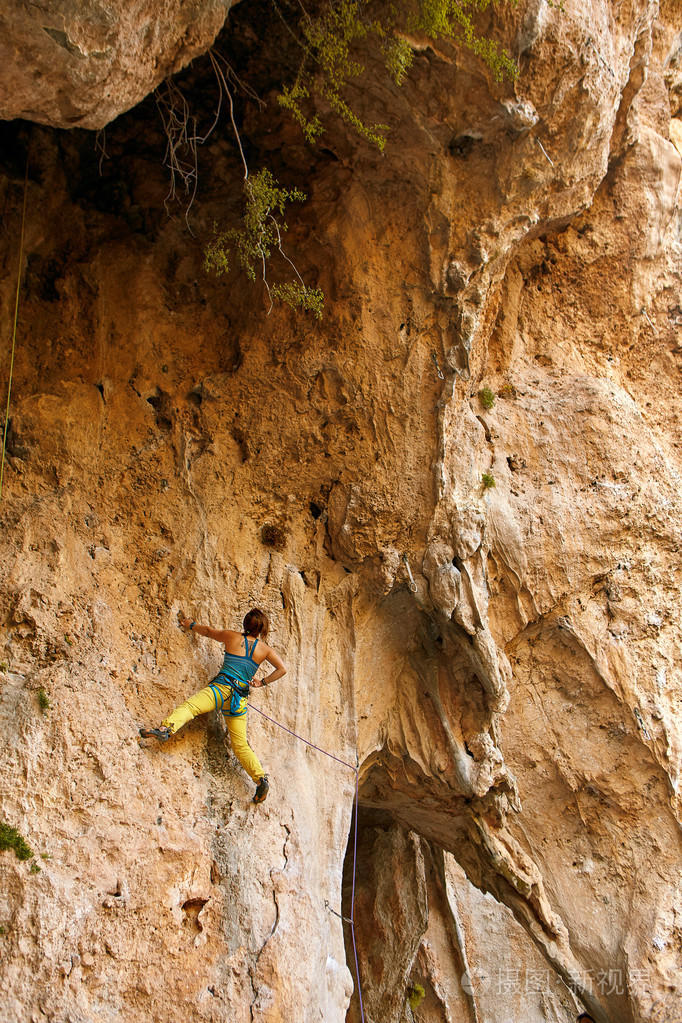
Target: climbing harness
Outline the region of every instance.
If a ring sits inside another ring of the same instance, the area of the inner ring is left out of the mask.
[[[210,683],[209,687],[213,692],[216,702],[216,709],[225,715],[236,717],[244,716],[247,712],[248,707],[247,700],[249,692],[248,684],[243,689],[238,681],[225,675],[220,674]],[[232,694],[229,703],[229,709],[224,708],[225,701],[219,686],[224,685],[232,690]],[[217,705],[220,698],[220,706]],[[222,680],[219,682],[215,681],[218,679]]]
[[[353,771],[355,776],[354,821],[353,858],[351,905],[350,917],[345,917],[333,909],[327,900],[325,900],[325,909],[350,925],[354,955],[358,997],[362,1023],[365,1021],[360,979],[357,949],[354,928],[354,912],[357,857],[358,812],[359,790],[359,762],[356,755],[356,764],[354,765],[332,754],[291,730],[253,705],[248,704],[254,711],[279,728],[331,759]]]
[[[229,716],[238,717],[246,715],[248,707],[249,683],[257,670],[258,666],[252,657],[258,642],[256,637],[253,647],[249,648],[248,637],[244,636],[246,654],[238,655],[225,652],[223,664],[218,674],[212,681],[209,687],[213,692],[216,702],[216,709]],[[221,685],[227,687],[232,690],[228,709],[224,709],[224,697],[220,690]],[[236,674],[228,674],[231,670]],[[220,697],[220,706],[217,705]]]
[[[11,354],[6,411],[3,436],[2,453],[0,464],[0,499],[2,496],[2,489],[9,417],[10,401],[15,351],[21,279],[22,273],[23,253],[25,226],[26,205],[29,159],[29,149],[27,149],[24,186],[21,233],[20,238],[18,271]]]
[[[410,582],[409,588],[412,593],[416,593],[418,589],[417,585],[414,580],[410,567],[408,559],[406,554],[403,554],[402,559],[406,567],[406,569]]]
[[[442,380],[444,379],[444,375],[439,366],[438,359],[435,351],[431,351],[431,357],[434,363],[437,374],[439,379]]]

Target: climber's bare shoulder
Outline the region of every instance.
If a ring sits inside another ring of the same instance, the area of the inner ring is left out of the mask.
[[[272,648],[262,643],[263,648],[259,655],[258,648],[256,651],[256,656],[255,658],[259,664],[266,660],[276,669],[286,673],[286,668],[284,662],[280,655]]]
[[[244,634],[233,630],[226,629],[220,631],[219,635],[220,641],[224,644],[226,652],[235,655],[243,655],[245,651],[244,642]]]

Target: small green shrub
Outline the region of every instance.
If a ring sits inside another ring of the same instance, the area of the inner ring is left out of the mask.
[[[0,665],[0,672],[5,673],[8,671],[8,664],[5,662],[1,662]]]
[[[494,476],[488,473],[482,473],[482,482],[485,489],[492,488],[496,486],[496,482]]]
[[[41,872],[41,868],[37,863],[33,862],[30,867],[30,873],[35,874]]]
[[[286,541],[286,535],[283,529],[275,524],[269,523],[265,523],[261,529],[260,537],[262,545],[280,551],[284,549]]]
[[[270,286],[271,298],[278,300],[293,309],[299,308],[303,311],[311,312],[318,319],[322,318],[324,303],[324,295],[321,289],[312,288],[297,281],[290,281],[283,284]]]
[[[0,851],[4,851],[13,849],[18,859],[24,861],[32,858],[34,854],[26,842],[17,829],[11,826],[4,821],[0,821]]]
[[[282,83],[277,101],[292,115],[309,143],[314,144],[325,129],[316,108],[321,106],[339,118],[362,138],[383,152],[391,130],[386,123],[365,123],[353,107],[352,93],[362,89],[361,79],[366,69],[361,61],[363,50],[376,67],[377,58],[394,84],[400,86],[413,64],[416,48],[407,38],[415,33],[433,40],[444,38],[474,53],[491,71],[496,81],[515,78],[519,72],[509,53],[494,40],[478,34],[476,23],[478,14],[490,6],[492,0],[418,0],[412,5],[378,5],[369,0],[322,0],[312,13],[302,3],[290,26],[274,0],[273,6],[302,50],[300,66],[292,85]],[[244,168],[244,209],[241,227],[222,230],[215,224],[213,237],[204,250],[204,270],[217,276],[228,273],[235,258],[252,281],[261,276],[272,307],[275,300],[321,317],[324,300],[323,291],[307,286],[281,244],[287,226],[283,218],[285,204],[307,198],[298,188],[283,189],[265,167],[252,176],[234,117],[231,86],[240,82],[223,56],[211,49],[209,53],[219,88],[220,102],[226,96],[230,107],[232,125]],[[168,143],[166,161],[172,172],[169,197],[176,198],[176,176],[181,180],[193,203],[197,187],[197,143],[205,142],[216,122],[203,139],[198,137],[195,118],[190,116],[188,103],[171,80],[166,81],[164,91],[156,92]],[[269,259],[278,251],[296,278],[273,286],[268,280]]]
[[[489,410],[495,405],[495,394],[489,387],[485,387],[478,392],[479,399],[484,409]]]
[[[38,700],[41,711],[45,714],[50,710],[51,705],[49,697],[47,692],[44,687],[40,687],[38,691]]]
[[[252,177],[247,175],[244,184],[245,206],[242,228],[219,233],[215,230],[215,238],[206,248],[204,268],[208,272],[212,271],[218,276],[229,271],[229,253],[232,248],[251,281],[256,281],[256,269],[270,257],[272,247],[279,247],[282,232],[287,230],[286,223],[276,221],[276,214],[283,215],[286,204],[294,201],[303,202],[307,195],[298,189],[285,189],[281,187],[267,168],[263,168]]]
[[[421,984],[416,983],[409,987],[407,991],[410,1008],[414,1011],[425,997],[425,989]]]
[[[64,635],[64,640],[69,646],[73,646],[73,639],[67,634]]]
[[[0,926],[0,936],[5,935],[6,932],[4,927],[2,926]]]
[[[414,52],[404,33],[424,34],[431,39],[446,38],[474,52],[492,71],[497,82],[506,76],[513,80],[519,72],[510,55],[493,40],[477,35],[474,24],[475,15],[488,6],[491,0],[420,0],[409,10],[402,10],[394,4],[379,8],[368,0],[337,0],[320,5],[314,17],[305,12],[298,25],[305,54],[296,79],[291,87],[283,86],[278,100],[291,113],[310,143],[315,143],[325,129],[317,113],[308,116],[309,100],[316,95],[358,134],[383,152],[390,131],[386,124],[365,124],[346,99],[350,84],[363,76],[366,67],[358,59],[361,45],[373,42],[375,51],[393,82],[400,86],[413,64]]]
[[[292,307],[312,311],[317,318],[321,318],[324,299],[323,291],[306,286],[282,247],[282,235],[287,229],[287,224],[281,218],[288,203],[305,201],[306,195],[297,188],[289,189],[282,188],[267,168],[262,168],[253,177],[246,175],[244,185],[245,204],[242,227],[220,232],[214,224],[214,237],[204,251],[204,270],[217,276],[229,273],[231,256],[235,255],[250,280],[255,281],[258,273],[262,278],[271,301],[278,300]],[[268,284],[266,270],[273,251],[277,250],[296,274],[297,279],[274,286]]]

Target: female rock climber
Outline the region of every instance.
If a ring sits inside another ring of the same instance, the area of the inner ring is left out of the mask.
[[[236,757],[257,786],[253,801],[260,804],[266,797],[269,787],[268,778],[260,762],[248,743],[246,735],[249,686],[260,687],[270,684],[286,674],[285,664],[277,652],[264,643],[270,624],[263,610],[253,609],[244,616],[242,633],[230,630],[219,630],[200,625],[186,618],[178,619],[181,628],[224,644],[225,652],[223,664],[218,674],[207,687],[186,700],[164,719],[160,727],[149,729],[141,728],[138,733],[145,738],[153,737],[163,742],[194,717],[216,709],[222,711],[229,735],[232,749]],[[257,682],[252,679],[258,668],[266,659],[275,670]]]

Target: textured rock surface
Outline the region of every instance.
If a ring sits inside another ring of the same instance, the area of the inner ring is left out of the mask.
[[[79,3],[72,0],[52,0],[46,3],[31,3],[26,0],[8,0],[0,13],[0,116],[7,119],[20,117],[63,128],[100,128],[139,102],[154,88],[211,46],[223,24],[234,0],[151,0]]]
[[[532,4],[498,29],[521,57],[515,86],[490,84],[476,64],[445,47],[422,48],[403,90],[368,87],[358,99],[361,109],[394,129],[383,158],[336,130],[310,155],[278,112],[247,109],[244,132],[285,184],[304,184],[311,197],[287,236],[300,270],[326,290],[328,310],[320,326],[268,306],[238,278],[214,282],[201,273],[201,241],[235,206],[240,176],[230,137],[215,137],[191,220],[197,239],[163,213],[162,135],[143,108],[111,128],[101,175],[88,138],[33,130],[25,266],[2,509],[3,772],[1,813],[43,855],[39,872],[1,852],[0,988],[10,1019],[337,1021],[358,1015],[350,934],[335,914],[350,912],[354,771],[301,744],[252,712],[252,741],[272,774],[271,796],[258,811],[249,804],[252,786],[225,751],[217,723],[195,722],[161,749],[136,739],[138,724],[156,720],[216,669],[220,651],[178,632],[175,612],[231,625],[256,601],[273,615],[273,644],[287,653],[289,677],[253,701],[280,722],[360,768],[356,933],[368,1021],[570,1021],[581,1003],[602,1023],[677,1020],[680,1001],[680,541],[680,285],[679,22],[673,4],[567,5],[565,12]],[[7,131],[4,160],[2,325],[10,337],[23,183],[23,135]],[[281,551],[260,542],[267,522],[283,531]],[[485,386],[499,396],[487,411],[477,393]],[[407,997],[419,983],[426,996],[412,1011]],[[41,686],[52,709],[39,711]]]

